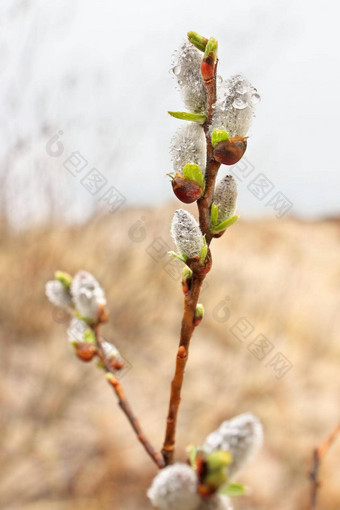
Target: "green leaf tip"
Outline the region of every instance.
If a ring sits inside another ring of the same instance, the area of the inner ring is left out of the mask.
[[[209,39],[206,45],[204,54],[204,58],[206,58],[210,56],[213,56],[214,60],[215,60],[217,56],[218,44],[217,40],[213,37]]]
[[[203,318],[204,312],[204,308],[203,304],[198,303],[196,306],[195,313],[194,317],[196,318],[194,319]]]
[[[192,180],[198,182],[202,189],[202,191],[204,191],[205,185],[205,183],[203,175],[201,170],[198,165],[189,163],[184,166],[183,171],[183,177],[186,179]]]
[[[169,115],[177,119],[194,122],[196,122],[203,125],[206,120],[206,116],[202,114],[199,114],[187,112],[180,112],[168,111]]]
[[[196,48],[197,48],[201,51],[204,52],[207,44],[208,43],[208,39],[206,38],[194,31],[190,31],[187,33],[188,39]]]
[[[176,258],[185,264],[188,258],[185,254],[177,254],[177,253],[173,251],[169,251],[168,254],[175,258]]]
[[[211,209],[211,226],[213,226],[217,225],[218,221],[218,206],[216,204],[212,204]]]
[[[211,137],[211,142],[214,149],[218,143],[222,141],[229,140],[229,135],[226,131],[217,129],[215,130],[214,130]]]
[[[203,248],[202,248],[200,256],[201,262],[204,262],[206,258],[208,250],[208,245],[207,245],[205,236],[203,236],[203,240],[204,244]]]
[[[59,281],[66,289],[67,290],[69,290],[73,279],[71,275],[65,272],[57,270],[54,275],[55,279]]]
[[[240,484],[234,483],[232,483],[220,488],[219,493],[222,494],[232,497],[242,496],[242,495],[246,494],[247,490],[248,489],[244,486]]]
[[[210,232],[213,234],[216,234],[221,232],[225,230],[235,223],[239,218],[239,216],[238,215],[234,215],[234,216],[230,218],[225,220],[219,224],[217,225],[212,225],[211,228]]]

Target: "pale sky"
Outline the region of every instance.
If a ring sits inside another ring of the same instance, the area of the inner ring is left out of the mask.
[[[161,203],[173,197],[167,174],[172,168],[168,150],[170,138],[180,122],[168,117],[167,110],[184,110],[179,93],[169,72],[172,53],[180,45],[188,30],[195,30],[207,36],[215,36],[219,42],[219,73],[225,78],[237,73],[243,73],[258,90],[262,99],[257,108],[250,134],[246,159],[254,167],[253,176],[263,174],[273,185],[272,195],[280,191],[293,203],[291,213],[304,217],[339,214],[339,165],[336,138],[340,110],[339,25],[340,9],[337,2],[245,0],[238,2],[216,0],[211,8],[202,0],[161,2],[155,0],[140,2],[133,0],[125,2],[78,0],[2,0],[0,6],[0,99],[2,140],[0,158],[6,158],[18,141],[24,141],[24,149],[10,160],[9,207],[23,218],[29,214],[43,216],[47,206],[43,197],[46,183],[55,185],[63,195],[73,202],[67,214],[83,218],[96,203],[96,199],[62,165],[69,153],[79,151],[88,162],[89,168],[94,167],[127,198],[127,205]],[[239,213],[246,217],[275,214],[272,209],[251,194],[247,181],[239,184]],[[59,130],[63,131],[64,155],[58,159],[47,156],[45,148],[46,140]],[[26,206],[23,202],[19,183],[25,187]],[[221,175],[228,173],[227,167],[223,167]]]

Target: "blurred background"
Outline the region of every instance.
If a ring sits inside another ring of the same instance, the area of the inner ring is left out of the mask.
[[[75,359],[65,340],[69,317],[52,309],[44,295],[44,285],[57,268],[73,273],[82,268],[94,273],[106,290],[111,318],[102,333],[120,348],[130,368],[122,374],[122,384],[148,435],[159,448],[162,444],[171,378],[173,373],[182,307],[178,267],[165,254],[173,247],[168,228],[177,205],[165,174],[170,171],[169,140],[179,124],[165,112],[184,109],[171,70],[172,55],[190,29],[219,39],[219,74],[225,78],[241,72],[254,84],[263,99],[257,108],[243,165],[221,170],[221,175],[231,171],[239,181],[239,222],[213,246],[214,265],[201,298],[207,313],[193,340],[183,394],[178,433],[178,458],[185,460],[185,446],[201,442],[222,421],[247,410],[259,416],[265,427],[265,446],[238,480],[252,487],[249,496],[235,500],[235,510],[307,509],[312,451],[340,421],[339,330],[339,191],[340,177],[336,144],[330,137],[336,133],[339,110],[339,6],[334,2],[244,0],[240,3],[216,0],[212,6],[202,1],[92,2],[88,0],[2,0],[0,7],[0,107],[1,112],[0,177],[0,343],[0,509],[13,510],[93,510],[150,509],[145,493],[156,471],[130,429],[100,371]],[[327,455],[321,471],[320,509],[340,509],[340,440]]]

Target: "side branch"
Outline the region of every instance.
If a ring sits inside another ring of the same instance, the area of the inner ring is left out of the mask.
[[[312,484],[311,488],[310,505],[310,510],[316,510],[317,506],[317,500],[318,490],[320,486],[319,478],[319,470],[323,459],[325,455],[337,437],[340,433],[340,425],[338,425],[333,431],[330,435],[319,447],[314,450],[313,455],[314,462],[313,464],[313,468],[310,474],[310,479]]]
[[[148,454],[154,462],[161,470],[165,465],[163,457],[161,453],[156,451],[146,437],[141,427],[137,418],[134,414],[128,402],[120,382],[116,379],[110,366],[108,365],[102,345],[102,342],[99,330],[99,326],[94,326],[93,329],[95,334],[98,350],[98,355],[105,368],[108,375],[108,380],[117,396],[119,405],[126,416],[136,434],[138,439],[141,443]]]

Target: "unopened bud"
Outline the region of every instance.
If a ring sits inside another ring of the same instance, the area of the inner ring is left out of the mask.
[[[216,144],[214,151],[214,159],[222,164],[229,165],[233,165],[237,163],[243,156],[246,150],[247,146],[247,138],[238,136],[237,137],[233,137],[228,140],[224,140]]]
[[[68,330],[68,335],[69,341],[74,348],[76,355],[83,361],[90,361],[97,354],[97,350],[95,336],[94,332],[88,325],[88,324],[80,319],[74,318],[71,322],[70,326]]]
[[[218,44],[216,39],[210,38],[206,46],[204,56],[201,65],[201,73],[204,81],[208,81],[214,78],[215,72],[215,68],[217,57],[217,52]]]
[[[182,271],[182,289],[184,294],[186,294],[189,292],[191,284],[192,273],[191,269],[187,266],[184,266],[183,270]]]
[[[119,351],[114,344],[110,343],[111,342],[104,341],[102,344],[103,351],[107,362],[110,367],[111,368],[115,370],[119,370],[123,368],[124,364],[124,360],[121,355]]]
[[[189,31],[187,34],[189,41],[197,47],[200,51],[205,52],[205,49],[208,42],[208,39],[193,31]]]
[[[72,282],[72,276],[69,274],[65,272],[61,271],[56,271],[54,277],[55,275],[55,279],[62,283],[64,287],[68,290],[69,290]]]
[[[171,182],[174,193],[178,199],[184,203],[189,204],[194,202],[198,200],[202,195],[203,191],[201,185],[197,181],[191,180],[184,178],[181,174],[177,173],[174,177]]]
[[[204,308],[202,304],[197,304],[196,307],[194,317],[194,325],[195,327],[199,325],[201,322],[203,318],[204,312]]]
[[[97,354],[97,350],[95,345],[83,342],[76,342],[74,346],[75,352],[78,358],[86,362],[91,361],[96,354]]]

